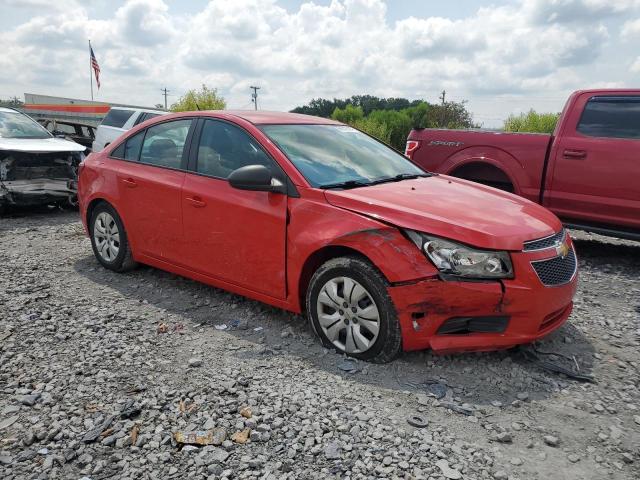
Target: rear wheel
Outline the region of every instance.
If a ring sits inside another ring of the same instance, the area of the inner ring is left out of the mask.
[[[116,210],[110,205],[106,203],[100,203],[93,209],[89,228],[91,241],[94,254],[100,263],[107,268],[119,272],[127,271],[135,267],[136,263],[133,259],[124,226]]]
[[[401,349],[401,334],[396,312],[387,290],[387,283],[380,273],[366,260],[356,257],[341,257],[329,261],[322,265],[312,277],[307,295],[306,310],[314,330],[326,346],[356,358],[381,363],[390,361],[397,356]]]

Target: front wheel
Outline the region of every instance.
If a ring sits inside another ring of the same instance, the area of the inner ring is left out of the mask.
[[[395,308],[387,290],[387,283],[378,270],[365,260],[358,257],[347,256],[329,260],[316,271],[311,280],[306,301],[307,314],[314,330],[326,346],[333,348],[342,353],[361,359],[381,363],[393,360],[401,350],[401,333]]]

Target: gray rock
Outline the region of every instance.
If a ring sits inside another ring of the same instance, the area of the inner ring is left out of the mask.
[[[324,454],[327,459],[331,460],[340,459],[341,455],[340,450],[341,450],[339,445],[335,442],[330,442],[325,446],[324,450]]]
[[[224,463],[229,457],[230,453],[223,449],[218,447],[212,446],[203,447],[203,451],[201,455],[203,459],[205,459],[206,463]]]
[[[203,361],[201,358],[197,357],[193,357],[188,359],[188,365],[190,368],[194,368],[201,367],[203,363]]]
[[[497,434],[494,438],[495,442],[506,443],[512,443],[512,436],[510,433],[506,432],[502,432]]]
[[[24,405],[29,407],[34,406],[37,401],[40,397],[40,394],[31,394],[29,395],[25,395],[21,397],[18,399],[20,403]]]
[[[543,438],[544,443],[552,447],[557,447],[559,444],[559,438],[555,436],[551,435],[545,435]]]
[[[462,474],[457,470],[449,467],[448,461],[444,459],[436,461],[435,465],[440,469],[442,473],[447,479],[454,480],[458,480],[462,478]]]

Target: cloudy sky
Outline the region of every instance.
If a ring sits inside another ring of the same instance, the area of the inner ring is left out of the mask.
[[[571,90],[593,87],[640,87],[640,0],[458,0],[454,1],[426,0],[153,0],[0,0],[0,98],[23,97],[23,92],[90,98],[87,42],[90,38],[102,70],[99,100],[148,105],[162,102],[161,87],[167,87],[173,95],[169,100],[203,83],[219,89],[231,108],[251,108],[249,85],[261,85],[259,104],[264,109],[287,110],[318,97],[343,97],[366,93],[379,96],[398,96],[435,101],[444,88],[448,99],[467,100],[476,120],[489,127],[498,126],[509,113],[533,109],[559,111]]]

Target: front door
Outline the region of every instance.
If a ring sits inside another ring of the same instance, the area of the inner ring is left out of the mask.
[[[579,222],[583,219],[598,223],[640,228],[640,96],[596,96],[577,102],[575,112],[559,138],[553,153],[552,177],[545,193],[544,205],[549,207],[562,218]]]
[[[248,191],[232,188],[227,181],[228,175],[237,168],[248,165],[257,164],[265,165],[274,172],[280,171],[275,162],[249,134],[239,127],[221,120],[206,119],[202,121],[198,144],[194,153],[196,160],[195,171],[187,173],[182,190],[182,205],[185,243],[184,256],[190,269],[242,287],[280,299],[286,298],[285,250],[286,234],[287,195],[277,193]]]

